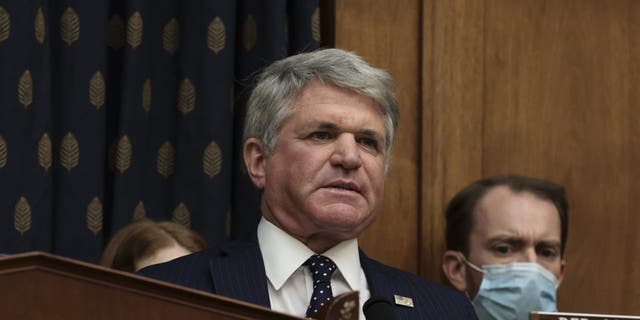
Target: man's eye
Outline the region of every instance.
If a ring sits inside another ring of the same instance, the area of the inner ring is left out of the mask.
[[[548,258],[555,258],[558,254],[556,249],[552,248],[542,248],[538,250],[538,254],[543,257]]]
[[[507,245],[499,245],[494,247],[494,251],[500,254],[508,254],[511,250],[511,248]]]
[[[313,132],[312,134],[311,132],[310,138],[317,140],[325,140],[330,139],[331,135],[327,132]]]
[[[378,150],[378,143],[375,139],[367,138],[361,138],[360,140],[359,138],[359,143],[364,146],[373,150]]]

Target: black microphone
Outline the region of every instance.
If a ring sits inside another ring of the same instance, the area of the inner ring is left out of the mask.
[[[393,309],[394,309],[393,304],[388,300],[384,298],[380,297],[372,297],[364,303],[363,308],[363,312],[367,320],[396,320]]]

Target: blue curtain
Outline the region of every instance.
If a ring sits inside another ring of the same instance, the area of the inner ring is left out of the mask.
[[[207,1],[101,0],[32,1],[2,0],[0,4],[0,253],[11,253],[39,250],[93,262],[97,261],[106,242],[115,231],[134,220],[145,217],[157,220],[172,220],[191,227],[213,244],[228,238],[250,238],[258,219],[258,194],[241,170],[240,136],[246,101],[255,77],[265,65],[288,55],[317,48],[320,40],[319,1],[279,0],[211,0]]]

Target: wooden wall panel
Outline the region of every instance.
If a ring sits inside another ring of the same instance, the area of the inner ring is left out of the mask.
[[[429,279],[438,281],[441,276],[441,256],[444,251],[444,233],[445,225],[443,213],[447,201],[453,193],[473,179],[481,176],[482,139],[481,128],[483,93],[482,88],[483,67],[481,54],[483,47],[483,3],[479,1],[426,1],[423,8],[423,71],[422,128],[422,169],[421,181],[422,187],[421,226],[423,231],[421,235],[420,250],[425,253],[422,257],[421,274]]]
[[[571,206],[567,258],[567,274],[559,292],[559,308],[564,311],[629,314],[640,314],[640,233],[635,231],[640,222],[640,128],[637,113],[640,107],[640,0],[417,0],[389,1],[352,0],[335,2],[335,46],[356,51],[374,65],[388,69],[397,80],[397,91],[401,104],[401,121],[386,187],[384,211],[360,242],[372,257],[439,282],[444,226],[442,214],[446,202],[461,187],[482,176],[513,172],[552,179],[566,186]]]
[[[485,78],[483,173],[490,174],[511,171],[551,178],[567,186],[571,204],[569,238],[566,257],[568,261],[567,275],[560,291],[560,308],[569,311],[640,314],[640,274],[631,272],[631,266],[640,264],[640,235],[635,232],[640,216],[633,209],[639,203],[632,196],[640,191],[639,178],[638,136],[640,132],[636,112],[639,106],[636,92],[639,86],[637,65],[640,55],[631,40],[640,35],[632,30],[635,22],[630,14],[639,9],[636,1],[486,1]]]
[[[567,253],[568,269],[559,293],[561,311],[640,314],[640,270],[640,235],[636,231],[640,216],[636,212],[639,200],[633,196],[640,192],[640,144],[637,111],[639,107],[639,69],[640,5],[638,1],[558,0],[541,1],[511,0],[459,1],[435,0],[425,7],[423,34],[432,29],[432,48],[423,42],[423,79],[433,79],[424,83],[423,113],[423,159],[434,159],[423,163],[423,184],[432,186],[423,190],[423,230],[433,229],[433,235],[442,230],[442,205],[457,189],[481,176],[513,172],[552,179],[567,186],[571,207]],[[432,250],[424,259],[421,273],[436,280],[440,262],[438,251],[442,246],[441,238],[428,236],[428,232],[421,238]]]
[[[355,51],[371,64],[389,71],[395,78],[401,113],[399,128],[395,140],[390,169],[386,179],[384,206],[381,214],[361,239],[360,244],[369,255],[387,263],[412,272],[418,272],[418,233],[419,155],[418,142],[420,137],[418,120],[420,112],[420,0],[401,0],[397,1],[379,0],[335,1],[335,47]]]

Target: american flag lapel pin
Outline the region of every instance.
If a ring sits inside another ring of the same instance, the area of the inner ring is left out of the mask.
[[[394,295],[395,304],[397,305],[413,308],[414,306],[412,298],[398,295]]]

